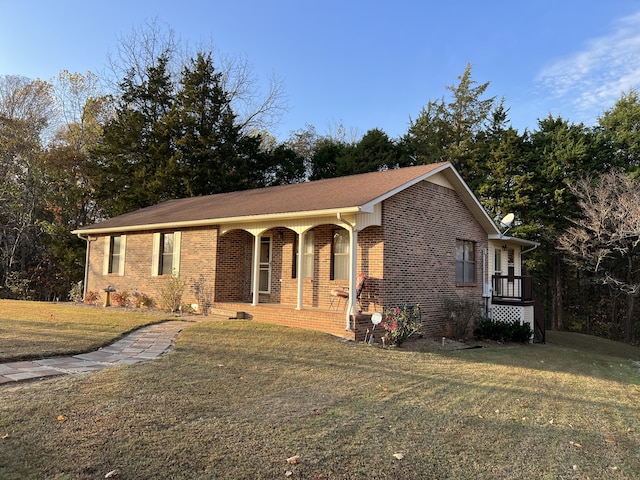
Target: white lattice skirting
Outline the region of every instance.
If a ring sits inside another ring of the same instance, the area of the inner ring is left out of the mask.
[[[517,322],[522,324],[527,323],[530,325],[532,333],[534,330],[534,306],[492,305],[491,312],[491,318],[495,321],[509,322],[510,323]]]

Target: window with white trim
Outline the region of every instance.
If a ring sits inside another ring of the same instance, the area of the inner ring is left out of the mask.
[[[310,231],[305,234],[304,238],[303,253],[303,278],[313,278],[314,270],[314,249],[315,239],[313,231]]]
[[[124,275],[125,258],[126,236],[124,235],[119,235],[115,236],[105,236],[103,274],[121,275]]]
[[[348,280],[349,276],[349,265],[350,251],[349,234],[347,230],[343,229],[336,229],[333,234],[331,265],[331,280]]]
[[[180,259],[181,232],[156,232],[153,237],[152,276],[164,276],[179,275]]]
[[[472,284],[476,283],[476,277],[475,242],[464,240],[456,240],[456,284]]]

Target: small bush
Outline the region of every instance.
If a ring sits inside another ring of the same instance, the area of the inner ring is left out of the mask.
[[[465,339],[469,332],[470,327],[479,321],[481,317],[481,305],[477,302],[472,300],[459,298],[451,298],[443,297],[443,308],[452,337],[456,339]]]
[[[73,284],[71,289],[69,293],[69,298],[72,302],[77,303],[82,303],[83,301],[83,283],[84,282],[80,281],[78,282]]]
[[[132,295],[133,297],[133,305],[137,308],[145,307],[146,308],[152,308],[154,304],[153,299],[147,295],[143,293],[134,292]]]
[[[178,275],[173,275],[171,279],[160,292],[160,304],[162,308],[174,312],[179,310],[182,304],[182,298],[186,284]]]
[[[477,323],[474,333],[477,339],[486,339],[504,342],[510,342],[525,343],[529,342],[533,333],[529,324],[527,323],[522,324],[518,322],[495,321],[491,319],[485,318]]]
[[[419,305],[411,306],[403,306],[385,311],[385,317],[381,324],[385,331],[383,338],[385,343],[389,345],[399,345],[412,336],[420,334],[422,326],[421,311]]]
[[[198,279],[192,279],[191,288],[198,303],[198,307],[202,314],[206,316],[208,315],[209,310],[213,304],[213,290],[206,280],[205,275],[201,274]]]
[[[130,306],[130,294],[126,291],[115,291],[111,293],[111,299],[113,306],[126,307]]]
[[[101,298],[99,293],[95,291],[88,291],[85,297],[84,298],[84,303],[91,304],[95,304],[99,303]]]

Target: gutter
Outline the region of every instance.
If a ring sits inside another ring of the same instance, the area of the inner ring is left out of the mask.
[[[355,293],[355,279],[357,263],[357,250],[357,240],[353,242],[354,235],[356,235],[355,227],[349,222],[342,217],[342,212],[337,212],[336,216],[338,221],[346,225],[350,233],[350,238],[353,248],[350,248],[350,254],[349,297],[349,307],[346,312],[345,325],[345,331],[351,331],[351,312],[356,300],[354,297]]]
[[[295,218],[305,218],[331,216],[338,214],[340,219],[341,213],[358,213],[361,209],[357,206],[338,209],[283,213],[279,214],[252,215],[222,218],[214,218],[186,221],[182,221],[142,224],[134,224],[111,227],[99,228],[100,224],[96,224],[95,228],[82,229],[78,229],[71,232],[77,235],[84,234],[98,234],[121,233],[136,231],[168,229],[231,224],[238,223],[285,220]]]
[[[83,299],[86,298],[87,292],[88,275],[89,269],[90,247],[91,241],[88,236],[84,238],[81,233],[76,233],[77,237],[85,241],[87,246],[86,245],[85,260],[84,274],[83,285]]]

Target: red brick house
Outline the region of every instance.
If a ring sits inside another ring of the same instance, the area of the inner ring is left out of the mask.
[[[495,311],[500,317],[532,322],[532,313],[528,313],[527,282],[521,280],[520,253],[535,247],[536,243],[503,235],[450,163],[439,163],[331,179],[185,199],[173,200],[125,214],[73,232],[87,241],[85,291],[100,292],[110,285],[118,291],[141,292],[157,300],[161,289],[176,274],[189,285],[203,278],[215,309],[230,312],[244,312],[253,320],[317,330],[352,339],[361,338],[371,325],[368,314],[404,304],[420,304],[427,333],[441,335],[447,328],[441,309],[443,296],[472,298],[485,306],[487,313]],[[362,272],[368,277],[358,303],[355,295],[356,277]],[[186,288],[182,302],[201,309],[193,289]],[[331,290],[349,286],[349,297],[339,305]]]

